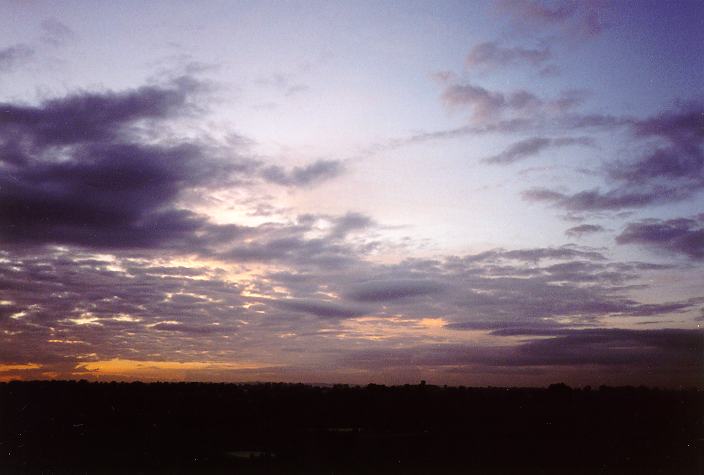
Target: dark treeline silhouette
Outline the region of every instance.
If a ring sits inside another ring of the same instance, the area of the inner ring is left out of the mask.
[[[315,386],[299,384],[107,383],[42,381],[0,383],[0,473],[130,472],[313,473],[508,473],[703,473],[704,392],[695,390],[665,390],[627,387],[623,388],[572,389],[560,383],[545,389],[440,387],[427,384],[398,386]]]

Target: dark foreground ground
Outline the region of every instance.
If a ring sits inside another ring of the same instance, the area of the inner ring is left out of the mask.
[[[668,391],[637,388],[602,388],[591,390],[572,390],[561,384],[545,389],[449,388],[430,386],[317,387],[304,385],[266,384],[251,385],[182,383],[172,384],[57,382],[0,383],[0,473],[142,473],[146,472],[295,473],[619,473],[704,474],[704,393],[700,391]]]

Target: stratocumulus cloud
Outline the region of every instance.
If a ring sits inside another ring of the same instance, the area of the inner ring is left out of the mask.
[[[626,121],[635,140],[648,144],[645,151],[628,160],[622,159],[611,161],[605,166],[605,175],[617,185],[605,191],[598,189],[567,193],[558,192],[548,189],[536,189],[525,192],[523,197],[532,201],[546,201],[563,208],[575,211],[594,211],[642,208],[651,205],[681,201],[699,194],[704,187],[704,133],[704,116],[702,106],[699,102],[689,102],[644,119],[630,119]]]
[[[239,236],[241,228],[235,225],[217,225],[201,214],[180,206],[178,202],[185,192],[206,188],[216,189],[232,185],[261,173],[267,180],[291,186],[308,186],[341,172],[341,166],[335,161],[321,161],[289,172],[279,167],[264,168],[260,161],[244,157],[226,160],[219,157],[217,148],[198,140],[154,143],[143,137],[139,128],[159,121],[164,122],[195,113],[192,102],[199,87],[198,81],[185,77],[166,85],[148,86],[123,92],[78,93],[32,106],[2,104],[3,115],[0,121],[0,164],[4,172],[0,182],[0,218],[5,224],[0,239],[9,244],[72,244],[96,248],[167,248],[200,252],[208,245]]]
[[[699,260],[704,259],[704,219],[700,217],[696,219],[683,218],[668,220],[647,220],[628,224],[621,234],[616,237],[617,244],[634,244],[646,246],[654,250],[680,254]]]
[[[12,2],[5,7],[13,25],[0,33],[0,378],[46,378],[263,380],[367,383],[371,382],[542,385],[562,380],[582,384],[701,385],[701,344],[703,239],[704,131],[699,44],[704,44],[699,3],[660,4],[538,1],[458,2],[428,11],[427,7],[327,3],[323,13],[289,4],[248,6],[168,5],[168,16],[159,1],[138,13],[120,6],[56,8]],[[316,35],[292,35],[292,24]]]

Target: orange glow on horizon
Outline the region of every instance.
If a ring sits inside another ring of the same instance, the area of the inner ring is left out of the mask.
[[[170,361],[145,361],[114,358],[114,359],[80,363],[76,368],[75,375],[102,377],[113,377],[131,379],[159,379],[163,380],[188,379],[188,375],[201,377],[206,373],[212,371],[243,370],[268,368],[272,366],[249,362],[217,362],[195,361],[186,362]]]
[[[22,374],[17,372],[39,369],[43,366],[34,363],[16,364],[4,364],[0,363],[0,382],[5,382],[13,380],[22,379]],[[8,373],[10,374],[3,374]]]

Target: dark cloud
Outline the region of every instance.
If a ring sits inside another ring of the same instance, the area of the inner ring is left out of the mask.
[[[336,302],[323,300],[299,299],[280,299],[282,300],[267,301],[272,305],[291,312],[312,314],[318,317],[335,319],[356,317],[364,315],[365,310]]]
[[[308,165],[300,167],[294,167],[290,172],[279,166],[270,166],[263,169],[261,173],[264,179],[272,183],[287,186],[308,186],[322,182],[336,177],[343,172],[343,166],[340,161],[332,160],[319,160]]]
[[[595,142],[593,138],[587,137],[568,137],[558,138],[535,137],[522,140],[513,144],[499,154],[486,158],[482,161],[492,164],[510,164],[538,154],[547,149],[575,145],[590,146],[594,146]]]
[[[467,67],[471,68],[478,67],[484,67],[491,68],[501,66],[505,66],[518,63],[524,63],[536,67],[540,67],[552,57],[549,48],[534,49],[519,47],[504,47],[494,42],[483,42],[473,47],[467,55],[465,63]]]
[[[543,188],[535,188],[522,193],[523,198],[530,201],[551,203],[558,207],[573,211],[588,211],[607,210],[616,211],[625,208],[634,208],[643,207],[653,204],[665,203],[669,201],[676,201],[681,199],[688,193],[684,190],[667,189],[649,190],[624,190],[616,189],[603,192],[599,190],[589,190],[572,194],[562,193]]]
[[[236,185],[263,175],[267,180],[291,186],[308,186],[341,173],[342,165],[335,161],[320,161],[288,172],[279,167],[263,168],[262,162],[239,156],[238,144],[229,143],[226,149],[205,139],[178,140],[164,129],[169,121],[197,112],[194,100],[203,87],[190,77],[181,77],[168,84],[143,87],[123,92],[82,92],[32,105],[0,104],[3,113],[0,122],[0,218],[3,224],[0,241],[14,245],[64,244],[107,249],[165,249],[194,254],[213,255],[214,247],[227,242],[234,243],[244,234],[256,235],[257,230],[231,225],[217,225],[187,208],[186,197],[204,188],[215,189]],[[230,254],[247,260],[272,254],[301,251],[321,257],[327,243],[289,235],[281,239],[256,242]]]
[[[555,259],[559,260],[570,259],[583,259],[601,261],[606,260],[603,254],[590,248],[580,248],[568,245],[555,248],[539,248],[529,249],[507,250],[500,249],[496,250],[488,251],[466,257],[465,260],[474,262],[483,261],[493,261],[505,259],[533,262],[537,262],[544,259]]]
[[[195,92],[199,84],[187,78],[182,78],[179,82],[167,87],[147,86],[121,93],[106,92],[102,93],[81,93],[46,101],[37,106],[23,106],[7,103],[0,104],[4,114],[0,120],[0,134],[4,143],[22,140],[27,143],[28,152],[47,153],[52,151],[43,149],[50,146],[63,146],[110,141],[124,135],[128,127],[142,120],[171,118],[174,114],[183,113],[190,93]]]
[[[195,144],[144,144],[131,134],[130,127],[146,119],[165,119],[182,111],[189,93],[195,86],[192,81],[184,80],[169,87],[146,87],[122,93],[84,93],[47,101],[37,106],[2,104],[3,114],[0,120],[0,166],[3,172],[0,182],[0,219],[4,225],[0,239],[6,243],[71,244],[93,247],[124,248],[169,246],[195,239],[197,230],[207,232],[208,224],[206,219],[188,210],[175,208],[174,202],[183,190],[206,184],[228,173],[227,167],[205,156],[203,149]]]
[[[334,220],[333,226],[331,232],[331,236],[342,238],[346,237],[349,234],[357,231],[361,231],[369,228],[374,225],[374,221],[369,216],[359,213],[349,212],[344,215]]]
[[[202,326],[188,325],[177,323],[167,323],[164,322],[153,325],[151,328],[158,331],[175,332],[190,334],[209,334],[226,331],[230,333],[234,331],[233,328],[224,328],[217,325]]]
[[[627,365],[635,368],[650,367],[683,367],[694,371],[704,369],[704,332],[696,330],[674,329],[642,330],[610,329],[601,329],[528,331],[498,330],[493,334],[501,335],[548,336],[552,338],[534,340],[520,346],[513,364],[530,365]]]
[[[220,258],[242,262],[277,262],[297,265],[302,268],[315,267],[334,268],[346,266],[356,261],[358,257],[356,250],[350,245],[338,242],[337,238],[333,236],[317,238],[305,238],[305,230],[295,226],[271,226],[265,225],[251,231],[254,239],[248,239],[235,245],[219,254]]]
[[[575,237],[579,238],[587,234],[592,234],[604,231],[605,229],[602,225],[585,224],[572,227],[566,230],[565,233],[568,237]]]
[[[678,105],[677,109],[665,111],[646,119],[632,122],[633,134],[640,139],[653,139],[657,142],[648,142],[647,152],[632,161],[617,161],[608,168],[609,176],[628,185],[638,186],[662,183],[667,184],[674,182],[699,188],[704,187],[704,104],[697,102],[691,102]]]
[[[13,70],[19,65],[31,59],[34,54],[34,50],[29,46],[22,44],[19,44],[7,47],[0,49],[0,72],[7,72]]]
[[[366,282],[355,285],[345,293],[345,297],[352,300],[362,302],[379,302],[394,301],[414,297],[438,293],[442,291],[445,285],[431,280],[420,280],[404,279],[402,280],[383,280]]]
[[[198,232],[224,231],[209,224],[205,218],[187,210],[173,207],[173,203],[182,190],[204,184],[216,176],[217,165],[207,162],[198,149],[188,145],[176,146],[153,146],[118,144],[93,145],[74,147],[71,160],[48,160],[25,155],[21,164],[5,164],[5,174],[0,180],[0,219],[5,224],[0,238],[8,243],[53,244],[75,244],[84,246],[116,248],[171,247],[187,243],[196,244]],[[229,226],[229,231],[236,235],[236,226]]]
[[[580,330],[576,329],[524,331],[518,330],[497,330],[493,333],[498,336],[525,336],[525,340],[516,345],[484,347],[475,345],[448,344],[418,345],[401,348],[371,349],[361,350],[341,355],[341,365],[359,369],[412,367],[434,370],[435,375],[444,368],[456,370],[461,367],[471,371],[481,371],[482,367],[490,367],[493,375],[502,367],[522,368],[541,367],[548,368],[547,376],[554,377],[555,371],[561,371],[567,378],[582,382],[599,383],[615,374],[620,380],[655,381],[675,386],[697,384],[704,369],[704,333],[698,330],[669,329],[653,330],[636,330],[595,328]],[[586,375],[583,368],[591,368]]]
[[[646,246],[656,251],[666,251],[670,253],[681,254],[693,259],[699,260],[704,259],[704,219],[683,219],[660,220],[652,219],[628,224],[624,230],[616,239],[617,244],[634,244]]]
[[[531,201],[545,201],[572,211],[618,211],[623,209],[643,207],[681,201],[700,193],[704,187],[704,106],[699,102],[687,102],[649,118],[641,119],[623,118],[620,123],[629,126],[636,142],[632,147],[635,151],[635,158],[614,160],[606,165],[604,175],[615,185],[605,191],[595,189],[569,194],[547,189],[536,189],[525,192],[524,197]],[[604,120],[600,118],[595,121],[602,124]]]

